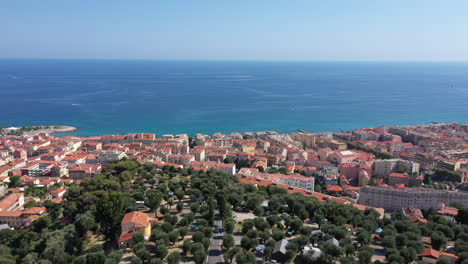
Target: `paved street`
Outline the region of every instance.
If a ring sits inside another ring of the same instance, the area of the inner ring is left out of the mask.
[[[224,233],[222,232],[220,233],[213,233],[213,236],[211,240],[211,243],[208,254],[208,260],[207,258],[208,263],[213,264],[217,264],[224,263],[224,261],[222,253],[222,238]],[[214,225],[216,225],[222,228],[222,223],[221,218],[219,214],[219,211],[215,211],[216,214],[215,217]]]

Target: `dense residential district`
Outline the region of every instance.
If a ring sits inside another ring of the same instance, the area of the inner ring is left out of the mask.
[[[358,129],[349,132],[312,134],[305,131],[289,134],[261,132],[203,135],[163,135],[159,137],[150,133],[130,133],[126,135],[107,135],[82,138],[70,136],[59,137],[41,133],[26,135],[9,135],[11,131],[4,128],[0,140],[0,263],[211,263],[468,263],[468,124],[448,123],[431,123],[417,126],[393,126]]]

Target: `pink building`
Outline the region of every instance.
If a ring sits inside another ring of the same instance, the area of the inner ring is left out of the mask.
[[[360,167],[358,163],[342,163],[339,168],[340,174],[341,176],[345,176],[348,179],[355,179],[359,178]]]

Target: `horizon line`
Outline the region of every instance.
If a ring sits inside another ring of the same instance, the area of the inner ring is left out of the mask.
[[[265,59],[169,59],[147,58],[80,58],[71,58],[37,57],[0,57],[0,60],[90,60],[88,61],[95,60],[122,61],[153,61],[168,62],[172,61],[187,62],[330,62],[353,63],[357,62],[366,63],[377,63],[381,62],[396,63],[468,63],[468,60],[299,60]]]

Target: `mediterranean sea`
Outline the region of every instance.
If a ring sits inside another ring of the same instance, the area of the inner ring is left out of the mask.
[[[347,130],[356,128],[386,125],[404,125],[434,122],[455,122],[468,123],[468,63],[408,62],[285,62],[251,61],[161,61],[139,60],[57,60],[35,59],[0,59],[0,125],[4,127],[12,126],[57,124],[79,127],[72,135],[83,136],[137,132],[152,132],[157,134],[235,132],[273,130],[281,132],[293,131],[300,128],[314,132]]]

